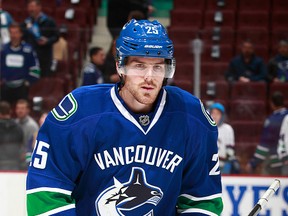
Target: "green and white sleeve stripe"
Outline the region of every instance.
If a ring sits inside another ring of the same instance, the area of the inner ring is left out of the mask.
[[[212,216],[216,216],[220,215],[223,209],[222,196],[220,192],[219,194],[215,194],[210,196],[204,197],[196,197],[186,194],[181,194],[178,198],[178,203],[177,207],[178,209],[178,213],[201,213],[206,214]]]
[[[46,216],[62,212],[70,209],[75,208],[75,200],[73,200],[71,196],[72,192],[67,190],[56,188],[41,187],[41,188],[32,189],[26,191],[27,197],[27,208],[28,216],[33,215]]]
[[[269,148],[262,146],[258,145],[255,152],[254,156],[257,158],[261,160],[265,160],[269,152]]]

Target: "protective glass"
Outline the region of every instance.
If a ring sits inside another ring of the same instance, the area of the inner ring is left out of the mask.
[[[128,65],[124,65],[119,67],[118,72],[121,74],[135,76],[150,76],[155,77],[172,78],[174,74],[175,70],[175,60],[170,60],[162,63],[152,64],[143,63],[139,62],[132,62]]]

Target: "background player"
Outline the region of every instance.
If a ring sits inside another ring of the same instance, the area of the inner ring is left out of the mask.
[[[223,207],[217,145],[217,128],[215,123],[206,111],[199,99],[176,87],[164,86],[167,78],[172,78],[175,70],[174,49],[165,29],[159,22],[143,20],[139,21],[131,20],[123,28],[116,44],[117,50],[117,69],[122,82],[115,84],[101,84],[79,88],[66,96],[57,107],[52,110],[39,132],[27,178],[27,206],[29,215],[47,214],[68,215],[175,215],[185,213],[185,215],[220,215]]]
[[[218,138],[217,142],[218,146],[219,158],[220,169],[222,174],[229,174],[233,173],[233,174],[241,172],[240,171],[240,166],[238,160],[236,159],[234,147],[235,145],[234,131],[231,125],[225,122],[225,107],[220,103],[213,103],[209,108],[211,115],[217,124],[218,130]]]

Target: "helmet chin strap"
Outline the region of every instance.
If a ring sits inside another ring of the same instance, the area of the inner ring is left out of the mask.
[[[167,85],[168,79],[169,78],[164,78],[162,83],[162,87]]]
[[[124,85],[125,83],[124,75],[123,74],[121,75],[119,74],[120,79],[119,92]]]

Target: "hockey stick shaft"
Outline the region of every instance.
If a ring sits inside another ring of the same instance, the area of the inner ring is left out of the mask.
[[[255,205],[251,211],[248,216],[256,216],[259,212],[259,211],[265,207],[268,202],[270,197],[277,191],[280,186],[280,180],[276,179],[274,181],[266,191],[263,196],[259,199],[258,203]]]

